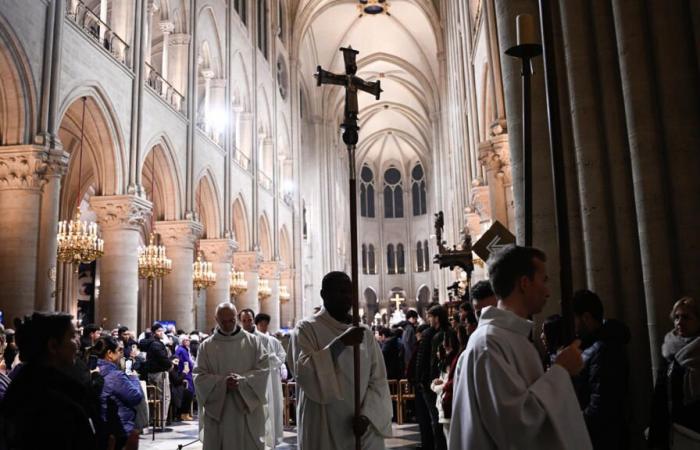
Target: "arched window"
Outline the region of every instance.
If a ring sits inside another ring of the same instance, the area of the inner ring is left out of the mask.
[[[423,258],[424,256],[424,269],[429,272],[430,268],[431,260],[429,251],[428,246],[428,242],[426,239],[424,242]]]
[[[363,275],[368,273],[367,256],[367,246],[364,244],[362,244],[362,271]]]
[[[421,241],[418,241],[416,247],[416,251],[417,271],[421,272],[425,271],[424,261],[423,256],[423,245]]]
[[[391,167],[385,171],[384,176],[385,187],[384,190],[384,200],[385,218],[399,218],[403,217],[403,193],[401,185],[401,174],[398,169]]]
[[[368,253],[368,273],[371,274],[376,274],[375,253],[374,245],[370,243]]]
[[[387,273],[390,274],[395,274],[396,272],[395,255],[394,248],[393,244],[389,244],[387,247]]]
[[[244,25],[247,25],[247,1],[249,0],[234,0],[234,8]]]
[[[413,215],[416,216],[422,215],[427,213],[427,206],[426,185],[424,172],[421,164],[419,163],[412,169],[412,195]]]
[[[365,165],[362,168],[360,176],[360,202],[361,216],[364,217],[375,218],[374,197],[373,174],[371,169]]]
[[[268,17],[269,17],[268,0],[258,0],[257,5],[257,39],[258,47],[267,61],[269,59],[268,50],[269,46],[268,39],[269,32]]]
[[[404,248],[403,244],[399,243],[397,246],[396,252],[397,266],[397,273],[402,274],[406,273],[405,272],[405,257]]]

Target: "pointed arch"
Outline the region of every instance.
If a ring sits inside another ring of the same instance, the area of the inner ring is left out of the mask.
[[[293,258],[292,257],[292,248],[290,235],[285,224],[280,230],[279,235],[280,260],[285,263],[287,267],[292,267]]]
[[[212,239],[220,237],[221,223],[220,192],[217,186],[211,169],[207,167],[201,172],[197,182],[195,192],[195,210],[203,227],[203,233],[202,238]]]
[[[269,221],[265,212],[260,217],[258,221],[259,231],[259,241],[260,251],[262,254],[265,261],[272,261],[272,240],[270,231]]]
[[[242,196],[240,196],[233,202],[232,213],[232,221],[235,238],[238,244],[238,248],[244,251],[250,250],[249,239],[249,230],[247,210]]]
[[[181,172],[176,159],[172,142],[165,134],[160,134],[153,137],[146,146],[146,151],[140,164],[140,170],[142,174],[142,182],[148,199],[153,202],[154,220],[178,220],[181,215],[184,194]]]

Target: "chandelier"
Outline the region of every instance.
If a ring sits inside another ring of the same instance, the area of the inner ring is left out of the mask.
[[[270,286],[269,285],[269,280],[265,279],[259,279],[258,284],[258,296],[260,300],[264,300],[268,298],[272,295],[272,290]]]
[[[74,219],[70,221],[61,221],[58,223],[57,242],[57,259],[62,262],[74,264],[77,273],[79,263],[89,263],[104,255],[104,241],[98,237],[98,228],[96,223],[80,220],[81,214],[79,209],[82,177],[82,152],[84,133],[84,125],[86,102],[86,97],[83,97],[81,124],[81,132],[79,152],[78,198],[78,205]]]
[[[148,279],[150,283],[154,278],[160,278],[170,273],[172,269],[172,261],[166,255],[165,246],[160,245],[156,245],[155,235],[151,232],[150,236],[149,245],[144,247],[138,246],[138,272],[139,278],[143,278]]]
[[[238,271],[232,271],[231,275],[230,294],[235,297],[237,297],[242,294],[246,292],[248,288],[248,284],[244,277],[244,272]]]
[[[199,252],[196,260],[193,264],[193,280],[194,288],[198,291],[215,285],[216,281],[216,274],[213,270],[212,263],[205,261],[201,252]]]
[[[285,285],[281,285],[279,289],[279,299],[282,301],[286,301],[290,300],[291,296],[287,286]]]
[[[374,15],[381,14],[383,13],[389,15],[388,9],[390,5],[386,0],[359,0],[357,7],[360,12],[360,18],[365,14]]]

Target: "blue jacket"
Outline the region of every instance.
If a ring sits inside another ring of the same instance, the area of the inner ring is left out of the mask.
[[[114,418],[115,412],[118,417],[125,434],[129,434],[135,428],[136,406],[142,401],[143,395],[138,378],[134,377],[130,377],[124,372],[118,368],[116,364],[102,359],[97,361],[100,373],[104,379],[104,384],[100,399],[102,420],[110,427]]]
[[[178,371],[181,373],[183,373],[185,363],[189,364],[189,373],[185,374],[184,377],[187,381],[187,389],[194,393],[193,375],[194,363],[191,358],[188,349],[181,345],[176,348],[175,355],[179,360]]]

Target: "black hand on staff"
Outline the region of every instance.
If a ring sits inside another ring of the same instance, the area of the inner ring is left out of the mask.
[[[327,84],[345,87],[345,100],[344,120],[340,127],[344,130],[343,140],[347,147],[349,155],[349,187],[350,209],[352,280],[352,303],[353,323],[355,327],[359,326],[359,292],[357,218],[357,199],[355,155],[359,129],[357,124],[359,109],[357,98],[357,90],[372,93],[378,101],[382,92],[380,81],[368,82],[356,76],[357,69],[356,58],[358,51],[349,47],[340,49],[343,53],[346,73],[339,75],[323,70],[319,65],[315,75],[318,87]],[[358,425],[366,421],[362,419],[361,410],[360,385],[360,352],[359,343],[354,343],[354,394],[355,406],[353,425],[357,450],[361,449],[361,438],[367,428]]]

